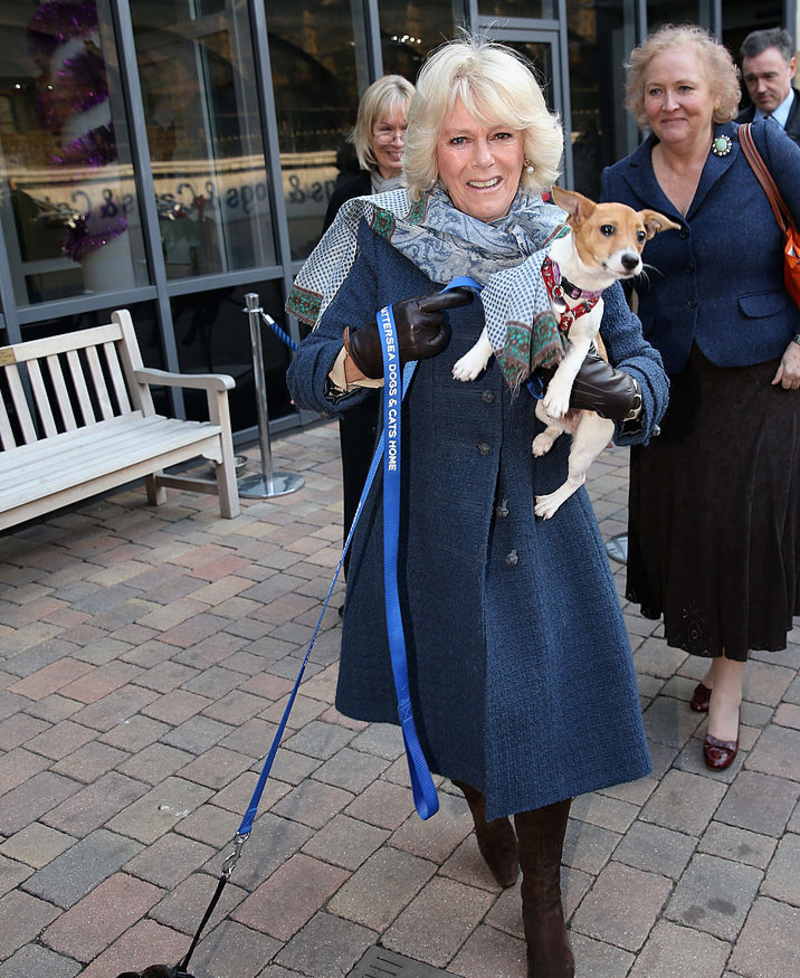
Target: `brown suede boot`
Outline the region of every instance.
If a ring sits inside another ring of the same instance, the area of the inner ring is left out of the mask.
[[[506,817],[490,821],[486,821],[486,796],[466,782],[453,781],[454,785],[460,789],[464,794],[473,817],[479,850],[500,886],[507,889],[515,884],[519,867],[516,836],[510,820]]]
[[[527,950],[528,978],[574,978],[574,959],[566,931],[561,897],[560,874],[563,845],[571,803],[570,799],[535,810],[517,814],[515,818],[520,866],[522,873],[522,913]]]

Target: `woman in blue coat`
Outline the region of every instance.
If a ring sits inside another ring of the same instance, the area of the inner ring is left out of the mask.
[[[489,323],[528,324],[530,369],[553,360],[555,336],[549,302],[543,307],[535,255],[565,215],[540,197],[556,178],[563,137],[527,65],[502,46],[466,41],[448,43],[425,64],[411,103],[404,166],[408,189],[346,203],[296,281],[287,308],[317,326],[297,352],[287,378],[297,404],[322,411],[345,411],[363,395],[360,384],[384,376],[375,312],[391,305],[397,327],[400,359],[420,361],[402,408],[399,586],[414,721],[429,767],[462,787],[475,819],[479,846],[501,885],[511,885],[521,867],[523,912],[530,978],[572,978],[574,963],[564,924],[559,885],[562,845],[572,796],[647,775],[650,768],[628,639],[602,541],[586,491],[581,489],[548,521],[533,517],[534,495],[553,491],[566,477],[568,438],[539,460],[531,455],[531,442],[541,427],[527,388],[513,389],[505,378],[503,357],[493,359],[474,383],[454,381],[451,369]],[[337,707],[347,715],[369,721],[399,722],[388,648],[384,602],[381,483],[377,480],[355,529],[345,605]],[[668,385],[658,355],[643,339],[618,287],[606,291],[602,332],[616,371],[606,368],[618,402],[616,437],[622,443],[648,440],[665,409]],[[480,298],[467,304],[468,294],[431,295],[463,273],[484,285]]]
[[[629,513],[627,598],[640,604],[645,617],[663,617],[667,644],[712,660],[689,705],[696,711],[710,711],[703,755],[710,768],[727,768],[737,753],[742,680],[749,649],[782,650],[800,606],[800,313],[783,286],[782,237],[767,198],[741,150],[735,117],[740,94],[737,71],[727,50],[698,27],[663,27],[632,53],[627,89],[629,110],[650,135],[634,153],[602,173],[603,199],[657,209],[681,225],[648,243],[644,259],[654,270],[636,290],[644,335],[661,353],[672,382],[670,404],[658,440],[632,452]],[[754,123],[751,134],[796,222],[800,221],[800,150],[774,122]]]

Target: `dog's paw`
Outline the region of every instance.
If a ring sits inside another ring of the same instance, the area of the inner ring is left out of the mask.
[[[561,385],[554,385],[552,381],[543,399],[542,403],[546,413],[549,418],[559,419],[564,417],[569,410],[570,389],[563,389]]]
[[[536,457],[541,457],[548,453],[554,444],[555,439],[548,430],[537,435],[532,442],[532,454]]]
[[[453,379],[463,382],[471,381],[477,378],[488,362],[479,355],[475,355],[473,351],[465,355],[454,364],[452,371]]]

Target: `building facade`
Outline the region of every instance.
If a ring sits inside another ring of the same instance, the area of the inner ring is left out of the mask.
[[[567,136],[562,182],[591,195],[598,193],[600,170],[634,148],[641,137],[623,109],[624,58],[649,30],[665,22],[696,22],[714,31],[735,52],[750,29],[782,25],[796,33],[797,2],[686,0],[269,0],[1,0],[0,13],[0,345],[105,322],[115,307],[132,310],[146,364],[173,370],[230,373],[238,383],[232,397],[234,427],[241,442],[255,438],[256,412],[252,353],[244,295],[258,293],[262,307],[297,341],[298,325],[283,314],[284,296],[319,236],[328,199],[338,178],[354,164],[346,137],[354,123],[360,93],[382,73],[399,73],[413,81],[426,56],[460,27],[481,31],[516,48],[536,63],[550,106],[562,116]],[[275,430],[309,422],[291,403],[284,380],[291,349],[267,328],[262,341],[270,427]],[[173,409],[191,418],[203,407],[179,395]]]

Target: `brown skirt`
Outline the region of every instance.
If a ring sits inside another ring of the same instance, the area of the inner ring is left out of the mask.
[[[779,361],[740,368],[720,368],[710,363],[695,345],[686,368],[672,379],[669,406],[658,436],[646,447],[632,448],[629,505],[627,599],[640,605],[643,616],[663,619],[667,644],[701,656],[725,656],[744,662],[750,649],[776,651],[786,648],[786,636],[800,605],[800,392],[770,385]]]

